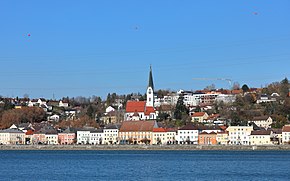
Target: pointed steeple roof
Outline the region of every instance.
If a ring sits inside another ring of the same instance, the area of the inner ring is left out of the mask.
[[[152,72],[152,68],[150,64],[149,80],[148,88],[149,87],[151,87],[154,91],[153,77]]]

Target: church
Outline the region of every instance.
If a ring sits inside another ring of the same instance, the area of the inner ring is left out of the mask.
[[[154,87],[152,71],[152,67],[150,65],[149,80],[149,81],[146,93],[147,100],[145,101],[128,101],[126,105],[126,112],[124,118],[125,121],[138,120],[156,120],[156,119],[158,115],[154,105]]]

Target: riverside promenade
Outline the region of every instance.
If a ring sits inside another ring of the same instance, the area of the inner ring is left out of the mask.
[[[246,151],[246,150],[250,151],[255,150],[290,150],[290,145],[0,145],[0,150],[242,150]]]

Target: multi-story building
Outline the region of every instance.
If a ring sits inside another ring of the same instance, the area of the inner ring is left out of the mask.
[[[156,121],[149,120],[151,121],[124,121],[121,126],[119,132],[119,136],[120,144],[152,144],[153,130],[153,129],[158,127],[158,126],[156,122]]]
[[[97,145],[98,144],[103,144],[104,142],[103,143],[104,139],[104,136],[103,129],[96,129],[98,130],[94,130],[90,131],[89,136],[89,144]]]
[[[58,140],[59,144],[63,145],[67,145],[74,144],[76,141],[76,130],[74,130],[69,127],[67,129],[60,133],[58,133]]]
[[[253,131],[253,126],[229,126],[226,130],[228,131],[229,135],[229,144],[234,145],[249,145],[250,143],[250,141],[249,136],[251,135],[251,131]]]
[[[271,128],[271,126],[273,122],[272,118],[269,116],[261,116],[257,117],[254,117],[252,121],[248,121],[248,123],[251,123],[252,122],[256,124],[257,126],[262,127],[266,129]]]
[[[13,129],[9,128],[10,129],[0,130],[0,144],[4,144],[5,145],[10,144],[14,145],[19,144],[25,144],[25,133],[17,129]]]
[[[108,125],[110,126],[106,126],[103,130],[103,144],[118,144],[119,142],[118,135],[119,131],[119,127],[116,125]]]
[[[250,145],[268,145],[273,144],[271,140],[272,136],[272,131],[270,130],[255,130],[257,131],[252,131],[250,137]]]
[[[229,143],[228,132],[226,131],[222,131],[224,132],[217,132],[217,137],[216,135],[217,143],[217,144],[222,145],[228,145]]]
[[[77,133],[77,144],[90,144],[90,131],[94,131],[95,130],[90,130],[84,129],[82,130],[78,130]]]
[[[205,132],[201,132],[200,134],[199,132],[198,139],[198,144],[203,145],[216,145],[217,143],[217,138],[216,140],[217,134],[218,133],[213,132],[209,133]]]
[[[289,144],[290,142],[290,125],[285,125],[284,127],[283,125],[282,132],[282,142],[285,144]]]
[[[166,129],[162,128],[154,128],[153,130],[153,134],[152,139],[153,137],[152,141],[152,144],[167,144],[167,133]]]
[[[179,129],[178,128],[177,134],[177,138],[178,144],[198,144],[198,135],[199,131],[197,126],[195,126],[192,124],[188,124],[183,127]]]

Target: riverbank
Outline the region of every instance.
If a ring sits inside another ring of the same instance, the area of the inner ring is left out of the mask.
[[[290,145],[261,145],[257,146],[243,145],[0,145],[0,150],[290,150]]]

